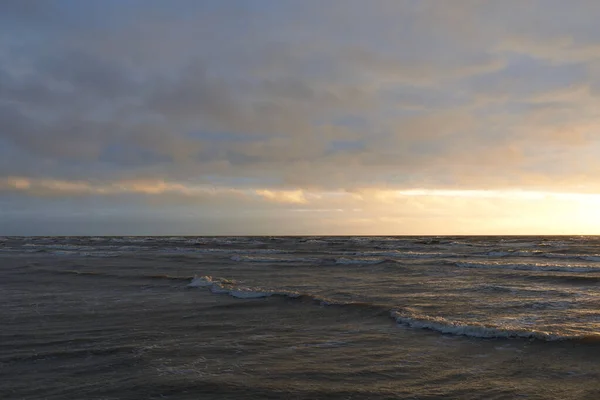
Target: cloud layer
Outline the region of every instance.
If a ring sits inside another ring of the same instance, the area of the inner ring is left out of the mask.
[[[600,27],[596,23],[600,8],[596,1],[496,1],[462,0],[452,2],[387,0],[275,1],[207,1],[109,0],[92,4],[71,0],[26,1],[4,0],[0,5],[0,200],[3,216],[13,228],[24,215],[32,221],[61,201],[74,201],[82,214],[109,210],[116,215],[129,209],[128,203],[138,202],[148,209],[195,204],[199,221],[222,212],[229,216],[210,226],[223,233],[243,219],[241,210],[267,210],[261,218],[279,221],[279,210],[345,210],[369,208],[347,193],[377,193],[373,204],[381,203],[377,196],[417,189],[427,190],[427,201],[414,205],[395,198],[396,205],[424,217],[441,214],[437,221],[458,212],[454,226],[471,204],[439,211],[432,203],[448,190],[460,201],[487,202],[468,196],[475,191],[591,193],[598,192],[599,152]],[[354,216],[337,217],[324,228],[316,218],[303,233],[337,232],[339,224],[364,228],[383,212],[362,216],[364,224],[348,225]],[[394,233],[413,232],[399,221],[378,225],[399,227]]]

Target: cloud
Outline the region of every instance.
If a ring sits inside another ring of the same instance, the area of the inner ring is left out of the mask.
[[[415,202],[417,198],[400,199],[388,194],[398,190],[523,191],[591,193],[600,189],[598,181],[600,141],[596,138],[600,60],[596,2],[581,0],[568,4],[558,1],[458,1],[453,3],[374,0],[368,6],[357,0],[319,2],[176,1],[176,6],[159,1],[107,1],[92,5],[70,0],[40,2],[6,0],[0,6],[0,183],[4,195],[104,198],[146,197],[169,204],[208,203],[229,198],[228,208],[241,204],[278,209],[293,205],[321,209],[370,208],[345,201],[340,204],[322,193],[354,193],[372,190],[380,194],[367,196],[374,204],[402,201]]]
[[[266,199],[277,202],[297,204],[304,204],[308,202],[304,194],[301,190],[287,191],[258,190],[256,190],[256,194]]]
[[[106,196],[124,194],[159,195],[168,194],[177,194],[187,196],[200,196],[227,193],[240,196],[243,192],[232,188],[220,188],[208,185],[200,186],[187,186],[181,183],[167,182],[160,180],[127,180],[107,182],[74,181],[50,179],[33,179],[21,177],[8,177],[0,180],[0,190],[30,193],[37,196],[57,196],[61,197],[76,196],[99,195]]]

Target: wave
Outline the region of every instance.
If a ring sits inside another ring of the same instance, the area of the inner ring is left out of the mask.
[[[561,298],[570,298],[577,297],[579,293],[568,290],[562,290],[551,288],[547,286],[538,285],[522,286],[510,286],[494,284],[482,284],[478,285],[470,285],[459,290],[469,293],[474,291],[477,292],[483,292],[491,294],[504,294],[508,293],[523,296],[549,296],[549,295]],[[560,303],[554,302],[552,303],[547,303],[547,305],[539,308],[564,308],[568,303]],[[525,307],[531,307],[535,308],[537,303],[527,302],[518,302],[517,304],[524,304]],[[502,300],[507,304],[514,304],[504,299]]]
[[[265,257],[246,255],[233,255],[230,259],[237,262],[245,262],[268,263],[290,263],[295,262],[299,263],[306,262],[318,262],[320,259],[312,258],[304,258],[300,257],[294,258],[272,257]]]
[[[191,287],[205,287],[213,285],[213,284],[217,282],[213,280],[212,277],[208,276],[205,276],[201,277],[194,277],[191,282],[186,286]]]
[[[301,241],[301,243],[310,244],[328,245],[328,241],[321,239],[311,238],[313,239],[308,239]]]
[[[4,249],[0,249],[0,252],[5,253],[12,253],[31,254],[35,255],[39,254],[59,256],[70,257],[94,257],[98,258],[119,257],[124,255],[124,252],[120,251],[90,251],[68,250],[56,250],[45,248],[30,248],[23,250],[16,248],[6,248]]]
[[[586,273],[600,272],[600,267],[591,267],[587,265],[556,264],[542,263],[508,263],[488,261],[489,262],[450,262],[450,264],[460,268],[503,269],[517,270],[536,271],[563,272],[588,272]]]
[[[552,332],[525,329],[517,327],[495,327],[473,322],[468,323],[455,321],[450,321],[441,317],[435,317],[420,315],[406,315],[399,311],[392,311],[391,316],[400,324],[413,328],[426,329],[436,331],[445,334],[449,334],[479,338],[485,338],[489,339],[496,338],[516,338],[537,339],[545,341],[565,341],[569,340],[582,341],[600,341],[600,335],[568,335]]]
[[[591,334],[573,335],[522,328],[514,326],[491,326],[475,322],[452,321],[445,318],[416,314],[408,310],[392,309],[385,305],[363,302],[334,300],[318,296],[291,291],[276,291],[259,288],[239,287],[229,281],[208,276],[194,277],[188,286],[193,288],[204,287],[214,294],[226,295],[241,299],[253,299],[273,297],[277,297],[317,304],[321,306],[340,307],[346,307],[375,312],[380,315],[387,315],[400,325],[416,329],[425,329],[451,335],[490,339],[499,338],[509,339],[526,338],[552,342],[557,341],[576,341],[588,343],[600,342],[600,335]]]
[[[231,254],[276,254],[289,253],[289,251],[276,249],[224,249],[214,248],[202,249],[181,247],[161,249],[155,249],[139,246],[104,246],[100,247],[65,245],[58,245],[48,246],[35,244],[27,247],[26,249],[12,248],[6,248],[0,249],[0,252],[34,254],[41,253],[49,255],[62,256],[85,257],[97,257],[101,258],[112,257],[118,257],[127,255],[145,250],[156,255],[195,255],[209,253],[228,255]]]
[[[213,285],[232,285],[236,283],[236,281],[228,279],[222,278],[214,278],[210,276],[205,276],[197,277],[199,276],[194,276],[191,281],[187,286],[190,287],[209,287]]]
[[[541,257],[544,253],[540,251],[525,251],[503,250],[499,251],[495,249],[494,251],[490,251],[486,253],[482,254],[482,256],[495,257],[500,257],[498,258],[507,257]]]
[[[464,257],[465,255],[455,253],[431,252],[420,252],[408,251],[404,252],[400,251],[361,251],[357,252],[345,252],[341,255],[351,256],[368,257],[384,257],[404,259],[426,259],[449,258]]]
[[[153,241],[157,238],[151,237],[107,237],[106,239],[111,242],[118,243],[143,243]]]
[[[165,280],[180,281],[189,281],[191,277],[187,276],[177,276],[162,274],[157,274],[153,275],[145,275],[141,276],[142,278],[149,279]],[[130,276],[134,278],[138,276]]]
[[[63,251],[53,251],[47,252],[53,255],[66,256],[92,257],[104,258],[117,257],[122,256],[124,253],[117,251],[76,251],[67,250]]]
[[[577,260],[587,261],[594,262],[600,262],[600,254],[579,254],[557,253],[550,253],[541,251],[537,251],[492,251],[482,254],[483,256],[503,258],[504,257],[521,257],[526,258],[526,257],[549,258],[554,259]]]
[[[222,278],[215,278],[211,276],[204,276],[200,277],[194,277],[187,286],[191,288],[203,287],[208,288],[211,293],[218,294],[226,294],[238,298],[247,298],[282,297],[292,299],[317,303],[322,306],[341,306],[345,307],[350,306],[365,309],[372,309],[381,312],[386,312],[390,310],[386,306],[362,302],[356,302],[350,301],[346,302],[294,291],[277,291],[260,288],[245,287],[236,285],[235,281]]]
[[[517,288],[500,285],[484,284],[485,285],[480,285],[475,287],[471,287],[466,290],[472,291],[471,290],[487,292],[498,293],[515,293],[519,291],[521,289]]]
[[[184,237],[177,238],[187,244],[219,244],[230,245],[235,244],[258,245],[263,245],[266,243],[263,241],[257,240],[253,238],[239,237],[194,237],[192,238]]]
[[[600,255],[593,255],[591,256],[578,256],[578,258],[586,261],[599,262],[600,262]]]
[[[175,253],[179,254],[186,253],[205,253],[228,254],[282,254],[289,253],[292,251],[280,249],[246,249],[224,248],[205,248],[183,247],[173,247],[158,251],[165,253]]]
[[[335,261],[336,264],[342,264],[346,265],[357,264],[376,264],[380,263],[385,260],[381,258],[371,257],[364,257],[360,258],[336,258]]]
[[[495,250],[484,252],[465,252],[461,253],[453,252],[428,252],[410,251],[391,250],[387,251],[350,251],[342,252],[341,255],[346,256],[369,257],[384,257],[402,259],[443,259],[466,258],[507,258],[511,257],[516,258],[543,258],[586,261],[593,262],[600,262],[600,254],[574,254],[552,253],[534,250]]]
[[[59,270],[39,269],[35,269],[38,271],[48,272],[58,274],[66,274],[77,275],[86,276],[103,277],[107,277],[111,275],[102,272],[90,271],[68,270]]]
[[[31,269],[36,272],[57,275],[71,275],[84,277],[105,278],[111,278],[121,280],[125,279],[130,280],[150,279],[153,280],[178,281],[182,282],[189,281],[195,277],[188,276],[180,276],[164,274],[150,274],[146,275],[124,274],[112,274],[107,272],[95,271],[89,271],[73,269],[63,269],[45,268],[35,267]],[[232,283],[234,282],[223,279],[222,282],[227,282]],[[77,266],[73,267],[77,269]]]
[[[600,284],[600,276],[574,275],[566,275],[563,274],[559,275],[533,275],[525,276],[524,278],[529,280],[547,282],[554,284],[586,285],[585,284],[593,285]],[[520,275],[516,278],[522,279],[524,277]]]
[[[280,295],[285,295],[282,293],[278,293],[274,292],[241,287],[233,287],[234,281],[221,278],[214,278],[210,276],[203,276],[201,277],[194,277],[190,283],[186,286],[193,288],[206,287],[214,294],[227,294],[233,297],[247,299],[269,297],[277,294]]]
[[[31,243],[27,243],[22,246],[28,249],[38,250],[36,249],[49,251],[51,250],[74,251],[92,251],[97,250],[95,246],[84,245],[62,244],[43,244]]]

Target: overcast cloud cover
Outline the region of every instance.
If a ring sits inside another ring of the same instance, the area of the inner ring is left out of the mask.
[[[0,2],[0,234],[334,234],[599,233],[600,150],[598,130],[600,126],[600,2],[592,0],[457,0],[453,1],[383,0],[102,0],[4,0]]]

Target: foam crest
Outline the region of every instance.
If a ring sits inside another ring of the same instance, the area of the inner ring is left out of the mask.
[[[303,242],[303,243],[312,244],[318,244],[320,245],[329,243],[327,241],[320,239],[308,239],[304,241]]]
[[[216,294],[225,294],[231,296],[235,298],[244,299],[252,299],[269,297],[274,295],[278,293],[273,292],[240,287],[241,288],[235,288],[228,285],[224,285],[218,282],[214,282],[209,285],[207,283],[203,286],[208,286],[211,293]]]
[[[446,334],[479,338],[513,338],[536,339],[546,341],[561,341],[572,340],[587,343],[595,343],[600,342],[600,335],[590,334],[572,335],[533,329],[527,329],[512,325],[492,326],[474,322],[453,321],[445,318],[417,314],[408,310],[390,309],[383,305],[353,301],[345,302],[312,295],[289,291],[281,292],[255,288],[247,288],[234,286],[232,281],[218,280],[208,276],[195,277],[188,286],[193,287],[207,287],[214,294],[224,294],[241,299],[254,299],[272,297],[283,297],[300,301],[306,301],[323,306],[351,307],[356,309],[374,311],[378,313],[385,313],[401,325],[416,329],[426,329]]]
[[[234,281],[223,279],[216,279],[209,276],[194,277],[188,287],[207,287],[212,294],[226,294],[236,298],[245,299],[261,298],[274,296],[298,300],[303,300],[315,303],[321,306],[345,306],[374,309],[378,311],[390,311],[387,307],[379,305],[361,302],[345,301],[339,301],[323,297],[291,291],[277,291],[260,288],[254,288],[234,286]]]
[[[274,295],[275,293],[271,291],[257,290],[250,288],[239,287],[233,286],[234,281],[224,279],[214,278],[210,276],[203,276],[201,277],[194,277],[191,282],[186,286],[191,287],[206,287],[214,294],[226,294],[236,298],[245,299],[249,299],[267,297]]]
[[[204,276],[202,277],[194,277],[191,282],[186,286],[191,287],[207,287],[211,286],[215,283],[212,278],[212,277],[208,276]]]
[[[433,330],[445,334],[449,334],[479,338],[517,338],[538,339],[546,341],[555,341],[577,339],[582,338],[578,336],[568,336],[557,334],[559,333],[520,329],[517,327],[492,327],[477,323],[467,323],[451,321],[441,317],[419,316],[412,315],[408,316],[399,311],[392,311],[391,316],[400,324],[413,328]]]

